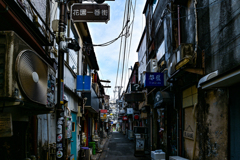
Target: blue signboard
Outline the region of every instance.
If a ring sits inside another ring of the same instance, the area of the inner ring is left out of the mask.
[[[164,74],[159,72],[152,72],[154,73],[150,72],[146,72],[145,77],[145,82],[144,87],[159,87],[164,86]]]
[[[90,91],[91,87],[91,76],[81,75],[77,75],[77,88],[76,86],[77,90],[78,91]]]

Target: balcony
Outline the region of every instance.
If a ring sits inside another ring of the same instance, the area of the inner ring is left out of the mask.
[[[29,0],[22,1],[18,0],[7,0],[1,3],[1,7],[5,7],[5,9],[7,5],[9,9],[9,11],[5,13],[4,17],[0,17],[2,22],[8,21],[10,23],[5,23],[1,24],[0,29],[1,30],[6,30],[6,29],[15,31],[17,33],[22,37],[24,37],[27,39],[26,35],[26,30],[28,30],[36,39],[42,46],[48,46],[53,44],[54,35],[51,31],[44,19],[46,19],[46,5],[44,9],[44,7],[38,6],[37,9],[34,7],[33,3]],[[23,39],[26,41],[28,40]],[[35,6],[37,5],[36,3]]]

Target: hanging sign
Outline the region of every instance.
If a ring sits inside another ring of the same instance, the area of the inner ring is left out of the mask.
[[[142,91],[142,89],[140,84],[131,84],[131,91]]]
[[[194,136],[193,138],[194,132],[184,131],[183,136],[184,138],[188,138],[189,139],[194,140]]]
[[[104,109],[100,110],[100,113],[107,113],[109,111],[107,110],[102,110]]]
[[[187,130],[184,130],[183,137],[189,139],[194,140],[194,133],[190,125],[185,129]]]
[[[71,18],[73,21],[74,22],[103,22],[107,23],[110,19],[110,6],[107,4],[90,4],[74,3],[71,7]]]
[[[13,135],[12,122],[12,117],[10,113],[0,113],[0,137],[9,137]]]
[[[123,116],[122,119],[124,120],[128,120],[127,116]]]
[[[146,72],[145,76],[145,80],[144,87],[159,87],[164,86],[164,74],[159,72]]]
[[[139,119],[139,115],[134,115],[134,119]]]
[[[100,113],[100,118],[103,119],[107,119],[107,114],[105,113]]]
[[[133,108],[127,108],[127,114],[133,114]]]

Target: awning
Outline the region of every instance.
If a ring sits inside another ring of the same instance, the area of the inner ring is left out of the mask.
[[[217,76],[218,74],[213,78],[208,78],[203,82],[200,81],[204,78],[200,79],[198,87],[202,87],[202,89],[206,89],[219,88],[228,87],[240,82],[240,68],[233,70],[221,75]],[[216,72],[217,71],[210,73],[212,74]],[[210,75],[209,74],[205,76],[205,77]]]
[[[89,112],[94,113],[98,113],[98,111],[96,111],[93,107],[89,106],[84,106],[84,109],[89,110]]]
[[[172,95],[168,92],[164,92],[158,91],[155,96],[154,104],[154,108],[161,107],[164,105],[162,104],[166,105],[171,104],[173,100]]]

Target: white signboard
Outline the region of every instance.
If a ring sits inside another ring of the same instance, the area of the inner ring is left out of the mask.
[[[133,108],[127,108],[127,114],[133,114]]]
[[[136,141],[136,151],[144,151],[145,139],[139,138],[137,138]]]

